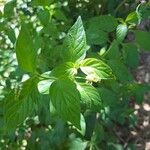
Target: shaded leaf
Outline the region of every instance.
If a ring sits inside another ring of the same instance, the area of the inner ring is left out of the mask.
[[[32,4],[36,6],[49,6],[52,2],[54,0],[32,0]]]
[[[36,56],[37,54],[35,50],[34,51],[33,41],[32,37],[28,29],[28,26],[24,24],[22,27],[17,40],[16,47],[16,53],[19,66],[25,71],[30,72],[35,72],[36,68]]]
[[[11,130],[16,128],[19,124],[23,123],[23,122],[32,112],[34,110],[37,97],[36,82],[34,78],[33,79],[31,78],[23,83],[23,86],[21,90],[16,93],[13,90],[5,100],[5,114],[4,112],[5,118],[5,127],[7,131],[11,131]]]
[[[57,112],[58,112],[59,116],[66,121],[70,121],[74,126],[80,129],[80,98],[79,93],[76,88],[76,86],[71,80],[67,79],[59,79],[52,83],[51,87],[50,88],[50,98],[54,107],[55,107]]]
[[[91,85],[84,83],[77,83],[77,88],[81,96],[81,101],[85,106],[86,104],[87,108],[97,111],[99,111],[101,106],[101,99],[99,94],[96,88]]]
[[[113,73],[119,81],[123,82],[127,82],[132,80],[134,78],[132,76],[124,64],[119,60],[109,60],[108,63],[111,68],[112,68],[113,72]]]
[[[115,39],[110,46],[109,48],[104,55],[105,58],[110,59],[119,59],[121,55],[119,51],[119,45],[117,41]]]
[[[116,19],[112,16],[108,15],[101,15],[103,16],[94,17],[89,20],[88,25],[89,28],[96,28],[98,30],[102,30],[107,32],[111,32],[115,30],[117,26],[117,24],[118,24]]]
[[[97,28],[89,28],[87,31],[87,40],[89,44],[99,45],[102,44],[106,43],[108,39],[108,34],[102,30],[98,30]]]
[[[136,46],[133,44],[127,43],[129,44],[123,44],[123,54],[125,62],[126,65],[133,69],[137,68],[139,64],[139,54]]]
[[[144,49],[146,52],[146,50],[150,51],[150,41],[149,43],[150,39],[150,32],[142,31],[137,30],[136,32],[135,30],[135,36],[137,44],[141,47],[140,48]]]

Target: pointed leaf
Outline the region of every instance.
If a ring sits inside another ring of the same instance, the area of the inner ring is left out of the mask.
[[[69,79],[59,79],[52,83],[51,87],[50,88],[50,98],[54,107],[56,108],[56,110],[60,116],[60,117],[66,121],[70,121],[73,125],[80,129],[80,98],[78,90],[76,89],[76,85]]]
[[[84,83],[77,83],[77,88],[81,96],[81,99],[82,103],[86,105],[87,107],[87,108],[97,111],[101,110],[100,109],[101,103],[101,99],[99,94],[96,88],[91,85]]]
[[[121,55],[119,49],[119,45],[117,41],[115,39],[110,46],[109,48],[104,55],[105,58],[110,59],[119,59]]]
[[[88,76],[94,79],[91,80],[98,82],[96,81],[100,81],[102,79],[113,79],[114,77],[112,73],[112,71],[110,67],[106,64],[100,60],[93,58],[88,58],[82,61],[80,69],[81,69],[83,73],[84,73]]]
[[[74,25],[72,26],[67,35],[64,42],[64,59],[68,61],[72,61],[74,62],[76,61],[84,58],[86,54],[87,48],[86,41],[86,37],[83,25],[81,18],[82,17],[78,17],[78,18]]]
[[[117,26],[116,37],[117,35],[117,40],[120,42],[122,42],[126,36],[127,34],[128,29],[126,24],[121,24]]]
[[[24,24],[22,27],[17,40],[16,47],[16,53],[19,66],[25,71],[30,72],[34,72],[36,68],[36,51],[34,50],[33,41],[33,40],[29,31],[28,26]]]
[[[131,12],[127,17],[125,21],[126,22],[130,23],[131,24],[137,24],[138,22],[138,16],[136,12]]]

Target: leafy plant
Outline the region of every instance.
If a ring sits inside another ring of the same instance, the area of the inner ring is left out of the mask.
[[[3,149],[17,149],[24,147],[27,149],[87,149],[123,149],[121,143],[114,133],[112,127],[118,124],[121,126],[128,125],[129,128],[133,128],[136,123],[136,117],[134,114],[134,109],[129,107],[130,101],[135,97],[135,102],[141,104],[143,101],[143,95],[150,90],[150,86],[146,84],[138,84],[135,80],[131,72],[139,66],[139,51],[144,50],[149,51],[149,32],[139,30],[138,27],[141,21],[149,18],[149,3],[139,4],[134,12],[123,14],[119,11],[125,4],[115,0],[111,6],[109,2],[100,1],[99,5],[93,2],[81,1],[44,1],[37,0],[29,1],[17,1],[13,0],[5,4],[4,10],[1,14],[0,27],[2,34],[0,53],[6,58],[0,58],[2,61],[2,78],[3,82],[0,83],[4,87],[0,91],[3,96],[0,101],[0,122],[2,129],[0,130],[2,142],[0,146]],[[9,62],[10,54],[17,57],[8,66],[12,68],[10,72],[6,67],[5,61]],[[135,35],[135,41],[128,40],[128,32]],[[93,7],[93,11],[89,11],[89,7]],[[98,8],[101,5],[103,9]],[[111,9],[116,6],[115,10]],[[18,64],[16,66],[16,59]]]

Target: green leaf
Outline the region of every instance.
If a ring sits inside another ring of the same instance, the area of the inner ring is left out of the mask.
[[[89,80],[92,80],[94,82],[100,81],[102,79],[113,79],[114,77],[112,73],[112,71],[110,67],[106,64],[100,60],[93,58],[88,58],[84,60],[81,63],[80,70],[81,68],[82,72],[86,74],[88,79],[88,77],[92,79]]]
[[[119,59],[121,55],[119,51],[119,45],[117,41],[115,39],[110,46],[109,48],[104,55],[105,58],[110,59]]]
[[[40,75],[41,82],[40,80],[38,83],[38,91],[42,94],[49,94],[49,89],[51,85],[56,79],[53,75],[52,77],[52,71],[47,71],[49,72],[46,72]]]
[[[108,39],[108,33],[103,31],[104,30],[100,30],[96,28],[89,28],[86,33],[87,33],[87,40],[89,44],[91,44],[98,45],[106,43]]]
[[[69,77],[70,76],[71,77],[75,75],[76,73],[77,75],[77,69],[74,63],[70,62],[65,63],[61,64],[53,69],[51,73],[51,76],[57,77],[61,78],[59,77],[64,77],[68,76]]]
[[[113,143],[108,143],[108,145],[107,149],[112,150],[123,150],[124,149],[122,145],[121,144]]]
[[[98,88],[99,93],[102,101],[103,106],[105,107],[110,106],[111,107],[116,106],[118,99],[114,92],[106,88],[100,87],[102,88]]]
[[[16,38],[14,30],[10,27],[8,28],[6,28],[6,33],[8,37],[13,44],[16,42]]]
[[[75,61],[84,59],[86,54],[87,48],[86,41],[86,37],[83,25],[81,18],[82,17],[78,17],[78,18],[74,25],[72,26],[67,35],[64,42],[64,59],[67,61],[71,61],[75,62]]]
[[[146,4],[139,4],[136,10],[138,16],[139,22],[140,23],[142,21],[146,21],[144,20],[150,19],[150,4],[148,3],[144,3]]]
[[[131,95],[135,96],[135,99],[138,104],[141,104],[144,100],[144,94],[150,91],[150,85],[146,84],[142,84],[132,83],[134,84],[129,84],[128,87],[129,92],[130,90]]]
[[[56,9],[55,8],[53,16],[57,19],[59,20],[66,21],[67,21],[67,18],[64,13],[60,8]]]
[[[32,4],[36,6],[49,6],[52,2],[54,0],[32,0]]]
[[[146,50],[149,51],[150,51],[150,32],[140,31],[138,30],[134,32],[135,34],[135,38],[137,43],[140,47],[141,48],[145,50],[146,52]]]
[[[108,15],[104,15],[102,16],[94,17],[90,19],[88,23],[88,27],[91,28],[95,29],[96,28],[98,30],[102,30],[107,32],[111,32],[115,30],[117,26],[117,24],[118,24],[116,19],[112,16]]]
[[[0,139],[2,134],[3,133],[4,125],[5,125],[4,122],[4,100],[0,100],[0,128],[1,126],[0,131]]]
[[[49,79],[47,80],[43,80],[38,83],[38,91],[42,94],[49,94],[49,89],[51,85],[54,81],[53,79]]]
[[[85,150],[87,146],[88,143],[84,141],[83,142],[80,138],[76,138],[74,134],[72,134],[69,136],[68,149],[71,150]]]
[[[44,79],[39,82],[38,83],[38,91],[42,94],[49,94],[49,89],[51,85],[55,80],[54,78],[51,78],[51,71],[47,71],[49,72],[46,72],[42,74],[41,75],[41,79]]]
[[[126,24],[121,24],[117,26],[116,35],[118,41],[121,42],[123,41],[127,34],[128,29]]]
[[[5,125],[6,131],[10,131],[16,128],[19,124],[23,123],[23,122],[32,112],[35,106],[35,103],[37,98],[37,94],[36,83],[35,78],[31,78],[23,83],[22,89],[16,93],[15,91],[12,91],[9,95],[5,100],[5,110],[4,114],[5,118]]]
[[[49,10],[45,9],[46,10],[39,10],[39,13],[38,11],[37,15],[42,25],[46,26],[48,23],[50,19],[50,14]]]
[[[13,16],[14,12],[14,9],[16,5],[16,0],[13,0],[9,1],[9,2],[5,4],[4,9],[4,17],[9,18],[12,16]]]
[[[76,85],[69,79],[59,79],[52,83],[52,84],[50,88],[50,98],[54,107],[55,107],[60,117],[66,121],[70,121],[74,126],[80,129],[80,96],[78,90],[76,89]]]
[[[138,22],[138,17],[136,12],[131,12],[127,17],[125,21],[126,22],[130,24],[137,24]]]
[[[30,33],[27,25],[23,24],[17,40],[16,47],[16,53],[19,66],[25,71],[30,72],[35,72],[36,68],[36,59],[37,54],[35,50],[34,51],[33,41],[32,37]]]
[[[112,69],[114,74],[119,81],[124,82],[132,81],[133,77],[132,76],[124,64],[119,60],[109,60],[108,63],[109,65]]]
[[[43,29],[42,30],[44,33],[49,35],[55,38],[59,38],[58,37],[59,32],[56,25],[53,21],[48,21],[50,22],[45,23],[45,25]],[[45,44],[45,41],[44,42]]]
[[[101,107],[101,99],[99,94],[96,88],[91,85],[84,83],[77,83],[77,88],[81,96],[81,100],[83,104],[87,106],[87,108],[97,111],[99,111]]]
[[[127,43],[129,44],[123,44],[123,50],[122,48],[123,52],[123,55],[125,63],[127,66],[133,69],[137,68],[139,64],[139,53],[136,46],[133,44]]]

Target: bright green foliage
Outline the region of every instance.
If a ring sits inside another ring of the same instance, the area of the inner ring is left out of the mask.
[[[79,93],[76,88],[76,86],[71,80],[67,79],[59,79],[52,83],[52,84],[50,88],[50,98],[60,117],[61,116],[65,121],[69,121],[78,128],[80,129],[80,98]]]
[[[117,26],[116,37],[117,35],[117,40],[120,42],[122,42],[127,34],[128,29],[126,24],[121,24]]]
[[[86,40],[85,32],[83,26],[82,22],[81,17],[79,17],[74,25],[72,26],[67,35],[64,42],[64,59],[67,61],[71,61],[75,62],[75,61],[83,59],[85,57],[87,49]]]
[[[69,77],[76,75],[77,73],[77,69],[74,63],[70,62],[65,63],[61,64],[52,70],[51,75],[59,78],[62,77],[71,76]]]
[[[49,94],[49,88],[54,81],[53,79],[46,79],[48,80],[43,80],[38,83],[38,89],[41,94]]]
[[[76,149],[84,150],[86,148],[87,144],[87,142],[83,142],[80,138],[75,138],[74,136],[70,136],[70,140],[69,149],[72,150],[78,150]]]
[[[36,51],[34,50],[33,39],[31,35],[27,25],[23,24],[19,35],[17,40],[16,47],[16,52],[18,63],[22,69],[28,72],[35,72],[36,68]]]
[[[125,22],[129,23],[130,24],[135,24],[135,26],[138,22],[138,16],[136,12],[131,12],[126,18]]]
[[[4,16],[10,18],[12,15],[13,17],[14,12],[14,8],[16,4],[16,0],[11,0],[13,1],[9,1],[8,4],[7,2],[4,8]]]
[[[92,58],[88,58],[84,60],[83,60],[81,64],[80,68],[82,71],[82,72],[86,74],[88,79],[94,82],[100,81],[102,79],[113,79],[114,77],[112,73],[112,71],[110,67],[106,64],[100,60]]]
[[[137,119],[134,113],[134,107],[129,106],[131,102],[141,104],[145,93],[150,91],[149,85],[137,83],[132,74],[139,65],[140,52],[150,49],[149,38],[149,27],[145,23],[149,17],[149,3],[138,4],[140,2],[112,0],[111,2],[102,0],[100,1],[80,1],[72,0],[68,1],[40,0],[12,0],[5,4],[4,11],[0,12],[0,29],[1,33],[0,42],[0,102],[0,149],[29,149],[45,150],[49,149],[56,150],[65,150],[69,149],[76,150],[85,150],[83,149],[98,150],[123,149],[124,145],[128,149],[134,149],[127,143],[121,146],[122,140],[113,132],[118,126],[125,127],[130,132],[137,123]],[[140,29],[144,22],[145,28]]]

